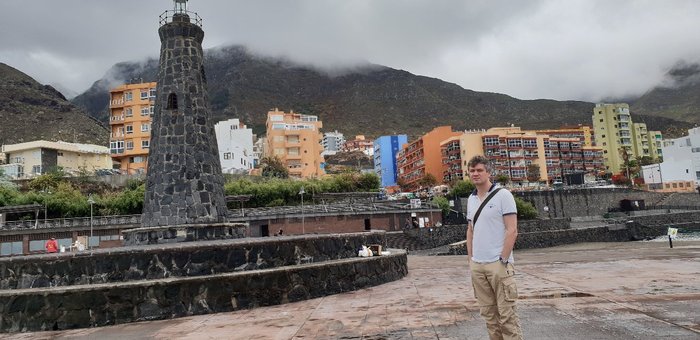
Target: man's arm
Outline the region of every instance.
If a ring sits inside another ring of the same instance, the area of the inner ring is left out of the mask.
[[[501,258],[507,260],[510,256],[512,251],[518,234],[517,227],[517,214],[513,213],[514,214],[508,214],[503,216],[505,227],[505,237]]]
[[[466,237],[468,261],[470,261],[472,256],[472,251],[473,231],[473,226],[471,221],[468,222]]]

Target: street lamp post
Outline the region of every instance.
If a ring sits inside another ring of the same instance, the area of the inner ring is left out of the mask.
[[[90,238],[94,237],[93,236],[93,206],[95,203],[95,201],[92,195],[90,195],[88,199],[88,203],[90,204]],[[89,248],[90,241],[89,239],[88,242],[88,246]]]
[[[306,233],[305,232],[305,228],[304,209],[303,197],[305,193],[304,187],[302,186],[298,194],[301,196],[301,206],[302,224],[302,234]]]

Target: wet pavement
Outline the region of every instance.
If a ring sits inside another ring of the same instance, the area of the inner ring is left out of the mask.
[[[670,250],[664,242],[590,243],[542,249],[516,251],[516,273],[520,297],[518,310],[526,339],[700,339],[700,241],[679,241]],[[23,339],[136,339],[145,338],[168,339],[413,339],[488,339],[485,324],[480,318],[469,280],[466,256],[423,256],[409,255],[409,276],[402,280],[363,290],[277,306],[168,320],[144,322],[89,329],[4,335],[0,338]]]

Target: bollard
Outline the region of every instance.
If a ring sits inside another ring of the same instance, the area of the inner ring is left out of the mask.
[[[670,248],[673,248],[672,238],[671,235],[668,235]]]

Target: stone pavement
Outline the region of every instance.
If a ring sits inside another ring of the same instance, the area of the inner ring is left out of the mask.
[[[675,242],[672,250],[663,242],[589,243],[542,249],[516,251],[516,268],[520,294],[519,313],[526,339],[700,339],[700,241]],[[90,329],[3,335],[14,340],[27,339],[133,339],[146,338],[169,339],[416,339],[487,339],[485,324],[480,318],[469,280],[466,258],[462,256],[411,256],[409,260],[409,275],[402,280],[363,290],[278,306],[169,320],[145,322]]]

